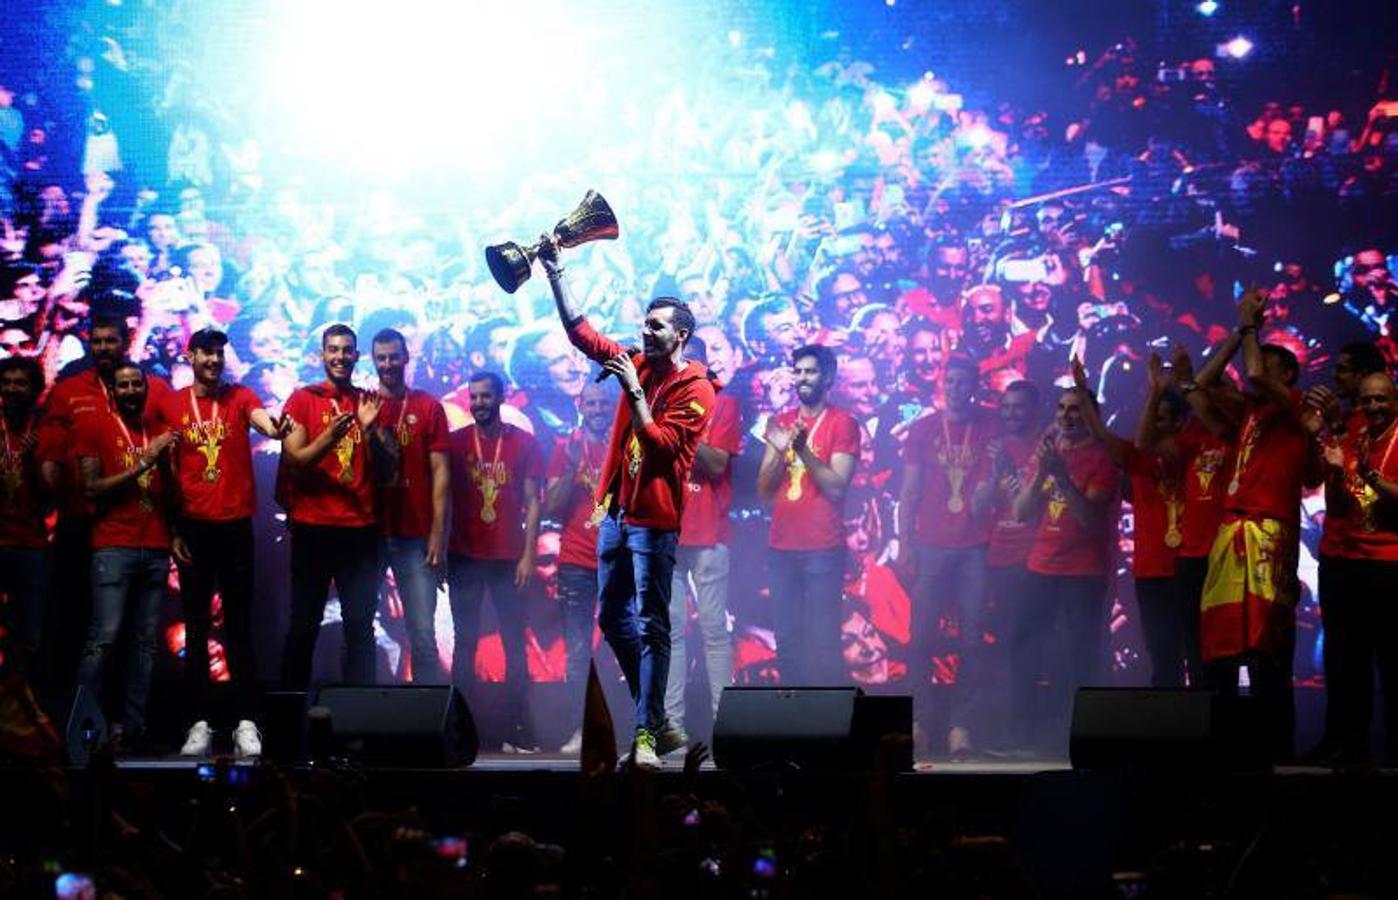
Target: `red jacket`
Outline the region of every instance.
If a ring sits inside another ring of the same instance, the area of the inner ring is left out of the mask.
[[[608,506],[615,502],[624,512],[628,523],[661,530],[679,531],[689,471],[714,406],[715,390],[703,365],[691,361],[663,378],[653,373],[643,353],[631,355],[647,395],[653,421],[647,426],[633,427],[629,397],[620,399],[594,498],[599,505]],[[583,317],[566,328],[572,344],[599,364],[625,350],[620,344],[596,332]],[[639,462],[633,473],[632,461]]]

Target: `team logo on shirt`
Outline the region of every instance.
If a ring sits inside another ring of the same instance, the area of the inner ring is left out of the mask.
[[[1215,475],[1222,467],[1225,456],[1225,450],[1221,448],[1213,448],[1202,452],[1196,456],[1193,466],[1200,492],[1206,497],[1209,495],[1211,483]]]
[[[202,478],[207,482],[214,483],[222,472],[218,464],[221,453],[222,444],[228,435],[224,421],[213,419],[201,422],[193,422],[187,414],[182,417],[182,426],[185,439],[204,457],[205,465]]]
[[[140,494],[139,502],[141,510],[145,512],[153,512],[155,508],[154,501],[151,495],[151,486],[154,475],[154,468],[148,468],[141,472],[136,479],[137,488]],[[142,453],[138,449],[119,438],[117,444],[118,452],[122,461],[123,470],[138,467],[142,461]]]
[[[1047,514],[1050,526],[1056,527],[1066,507],[1066,497],[1059,488],[1055,476],[1048,476],[1045,481],[1043,489],[1049,496],[1047,507]]]

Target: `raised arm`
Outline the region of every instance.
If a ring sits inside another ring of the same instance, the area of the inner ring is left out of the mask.
[[[1103,443],[1115,464],[1121,468],[1125,463],[1125,446],[1127,442],[1107,429],[1097,406],[1093,401],[1096,397],[1088,385],[1085,367],[1081,360],[1075,357],[1072,361],[1072,373],[1076,389],[1081,393],[1084,401],[1080,405],[1084,422],[1095,438]]]

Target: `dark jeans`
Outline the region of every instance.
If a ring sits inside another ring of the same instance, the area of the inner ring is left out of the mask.
[[[77,683],[105,700],[110,718],[136,733],[143,729],[157,647],[159,615],[168,590],[169,556],[165,549],[103,548],[93,552],[91,567],[93,591],[91,602],[91,623],[81,659],[77,668]],[[125,634],[127,639],[123,698],[119,710],[110,693],[101,689],[107,678],[108,664],[119,636]]]
[[[223,618],[222,639],[234,704],[234,720],[254,718],[256,699],[256,673],[251,632],[251,609],[253,593],[254,544],[251,518],[227,522],[185,520],[180,527],[180,533],[188,547],[192,560],[190,565],[180,567],[180,589],[186,629],[185,675],[195,720],[207,719],[210,676],[208,643],[210,630],[212,597],[215,591],[219,593]]]
[[[9,595],[9,602],[0,607],[0,623],[7,637],[5,649],[12,657],[11,664],[32,678],[41,662],[40,650],[43,634],[45,606],[49,603],[50,563],[48,548],[0,547],[0,591]]]
[[[599,624],[617,658],[635,704],[635,727],[657,732],[665,725],[664,700],[669,668],[671,644],[669,610],[678,533],[628,524],[622,514],[609,514],[599,526],[597,583],[600,602]]]
[[[847,551],[843,547],[823,550],[787,550],[771,549],[769,557],[769,588],[773,611],[780,681],[786,686],[828,686],[845,684],[849,680],[842,653],[841,635],[844,570]]]
[[[1201,673],[1199,630],[1200,609],[1197,595],[1192,599],[1181,590],[1181,581],[1176,577],[1135,578],[1135,589],[1143,635],[1150,660],[1152,687],[1180,687],[1199,684]]]
[[[526,625],[524,598],[514,582],[517,562],[510,560],[480,560],[461,555],[451,555],[448,564],[449,593],[454,633],[452,680],[469,698],[474,681],[476,652],[480,633],[480,616],[485,594],[489,593],[499,625],[499,631],[506,662],[505,686],[512,736],[505,739],[527,745],[532,744],[533,730],[526,705],[526,693],[528,678],[525,629]]]
[[[563,564],[558,567],[556,578],[566,647],[566,678],[568,695],[576,702],[569,705],[570,710],[576,709],[581,717],[585,695],[589,664],[592,654],[598,595],[598,579],[596,570],[569,564]]]
[[[442,573],[426,563],[426,538],[389,537],[381,538],[380,561],[384,569],[392,569],[397,592],[402,605],[411,656],[412,680],[415,684],[442,684],[445,679],[438,652],[435,630],[435,615],[437,603],[437,590]]]
[[[1325,638],[1327,667],[1328,708],[1334,708],[1334,744],[1345,759],[1358,760],[1368,759],[1370,728],[1373,710],[1373,678],[1376,663],[1384,700],[1385,762],[1398,762],[1398,606],[1398,561],[1345,560],[1345,591],[1332,606]]]
[[[92,568],[92,552],[91,544],[92,522],[90,518],[60,515],[55,529],[53,545],[53,578],[54,602],[45,621],[47,650],[45,654],[48,680],[57,685],[71,685],[84,650],[91,621],[93,591],[91,578]]]
[[[1205,662],[1203,685],[1227,696],[1237,696],[1240,669],[1245,666],[1248,670],[1250,695],[1255,702],[1267,733],[1267,742],[1274,759],[1285,760],[1292,754],[1295,714],[1292,681],[1292,660],[1294,649],[1294,629],[1288,632],[1287,645],[1276,654],[1256,653]]]
[[[282,681],[288,690],[303,690],[309,686],[315,647],[332,581],[339,597],[345,648],[343,681],[350,684],[373,684],[376,679],[376,652],[372,625],[377,605],[378,539],[374,526],[358,527],[319,526],[294,523],[291,527],[291,615],[282,658]]]
[[[1323,641],[1323,671],[1326,688],[1326,704],[1325,727],[1322,744],[1325,749],[1341,749],[1343,725],[1337,717],[1341,715],[1345,693],[1344,672],[1339,671],[1339,653],[1346,640],[1345,628],[1352,620],[1348,607],[1360,598],[1353,592],[1352,573],[1358,562],[1350,559],[1322,554],[1318,560],[1317,584],[1321,617]]]
[[[960,659],[956,674],[956,698],[951,705],[949,722],[952,727],[970,727],[970,716],[980,708],[984,676],[987,582],[984,546],[955,549],[921,545],[916,550],[917,572],[912,593],[911,638],[913,653],[911,669],[918,721],[930,723],[932,660],[940,645],[939,622],[943,616],[955,613],[958,635],[952,645]]]
[[[1013,741],[1022,747],[1055,752],[1065,751],[1075,690],[1099,682],[1105,668],[1108,629],[1107,612],[1107,577],[1047,575],[1029,572],[1011,631],[1011,692]],[[1038,687],[1040,676],[1047,676],[1048,692],[1042,695]]]

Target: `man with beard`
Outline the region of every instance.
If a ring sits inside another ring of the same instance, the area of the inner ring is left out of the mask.
[[[540,252],[559,314],[572,343],[621,382],[626,401],[618,407],[597,491],[600,624],[617,657],[635,702],[636,731],[630,761],[639,768],[657,768],[660,754],[677,748],[675,732],[661,733],[664,722],[664,690],[668,680],[671,624],[669,618],[673,570],[689,471],[713,408],[715,393],[704,366],[685,360],[685,346],[696,326],[692,315],[685,305],[672,298],[657,298],[648,305],[642,329],[642,354],[632,354],[616,342],[598,334],[576,308],[557,258],[557,249],[546,236]]]
[[[497,742],[504,752],[536,753],[538,749],[527,708],[526,610],[523,589],[533,575],[539,520],[539,486],[544,472],[538,444],[530,433],[500,420],[505,391],[503,379],[495,372],[476,372],[468,381],[472,425],[454,432],[448,440],[452,491],[452,519],[449,546],[448,581],[455,637],[451,680],[467,693],[474,679],[481,610],[487,590],[496,615],[506,663],[505,680],[509,719],[508,734]]]
[[[1345,433],[1338,441],[1327,441],[1323,454],[1329,482],[1336,483],[1339,503],[1347,510],[1352,524],[1350,539],[1356,554],[1349,567],[1344,604],[1332,612],[1327,624],[1327,686],[1330,704],[1336,708],[1332,718],[1335,745],[1341,762],[1359,762],[1368,758],[1370,725],[1373,705],[1373,669],[1377,662],[1384,699],[1385,766],[1398,763],[1398,627],[1391,601],[1398,593],[1398,440],[1398,392],[1390,375],[1379,371],[1361,378],[1356,402],[1364,417],[1363,423]],[[1332,638],[1339,638],[1333,650],[1329,645]]]
[[[897,468],[902,445],[913,423],[930,412],[936,402],[940,386],[944,356],[943,331],[927,319],[914,318],[902,328],[907,341],[905,361],[898,385],[880,411],[875,432],[875,466],[879,471]]]
[[[402,607],[411,655],[412,681],[419,684],[440,684],[445,678],[438,654],[434,622],[438,589],[446,559],[445,540],[450,484],[447,417],[442,404],[426,392],[408,387],[405,375],[410,356],[404,334],[390,328],[375,333],[370,345],[383,403],[373,438],[385,461],[385,471],[377,493],[381,559],[384,569],[391,569]]]
[[[145,713],[158,641],[159,616],[166,594],[171,549],[182,558],[182,545],[177,536],[172,540],[171,517],[175,501],[167,451],[177,442],[176,434],[148,421],[146,377],[135,363],[123,362],[113,365],[111,387],[114,410],[101,406],[80,420],[73,433],[74,452],[86,496],[93,503],[92,547],[92,619],[77,670],[77,683],[103,699],[113,721],[112,741],[120,750],[139,738],[145,726]],[[110,658],[121,635],[125,635],[124,695],[120,704],[103,687]]]
[[[557,580],[566,647],[566,682],[579,710],[583,704],[597,608],[597,528],[592,519],[595,505],[593,497],[597,488],[615,406],[614,381],[588,382],[578,400],[583,427],[555,446],[548,463],[543,511],[561,524]],[[578,727],[559,751],[573,756],[581,751],[582,733]]]
[[[980,373],[974,360],[960,355],[948,359],[944,376],[945,409],[914,423],[903,449],[903,474],[898,506],[899,536],[898,566],[905,583],[912,582],[912,665],[919,723],[929,724],[934,653],[939,641],[939,623],[953,604],[956,608],[959,666],[956,675],[958,695],[951,709],[947,748],[953,757],[971,753],[971,718],[979,713],[983,674],[986,584],[986,545],[989,536],[993,495],[993,468],[989,445],[1000,429],[992,416],[980,411],[974,397]]]
[[[66,683],[77,667],[91,614],[91,543],[92,513],[78,469],[73,434],[80,420],[114,409],[112,385],[117,364],[125,358],[131,334],[124,318],[95,318],[90,327],[86,358],[73,374],[59,378],[48,395],[40,428],[43,474],[58,510],[58,519],[54,535],[55,596],[54,619],[47,631],[54,637],[50,657],[52,676],[60,683]],[[171,391],[167,382],[152,375],[144,380],[151,410]]]
[[[1027,559],[1026,600],[1014,624],[1011,639],[1011,707],[1020,748],[1058,750],[1066,736],[1073,691],[1100,678],[1106,659],[1108,577],[1111,544],[1115,529],[1118,472],[1107,453],[1087,428],[1082,406],[1096,403],[1095,397],[1073,388],[1060,394],[1053,431],[1042,439],[1037,450],[1035,467],[1015,498],[1015,518],[1037,528]],[[1048,663],[1051,696],[1046,704],[1036,703],[1040,651]]]
[[[1017,336],[1012,336],[1012,319],[1009,307],[997,285],[979,285],[966,292],[962,308],[962,350],[978,361],[983,380],[991,380],[1001,370],[1009,369],[1023,376],[1027,369],[1027,360],[1035,342],[1034,334],[1027,331]]]
[[[689,619],[687,600],[692,585],[707,674],[712,714],[716,715],[722,690],[732,682],[733,646],[728,627],[728,589],[733,528],[728,515],[732,504],[732,459],[741,451],[741,423],[736,401],[723,393],[715,398],[712,415],[690,471],[673,576],[670,613],[671,629],[671,664],[665,699],[667,730],[678,730],[686,745],[689,741],[684,699],[687,679],[686,633]],[[687,343],[686,356],[707,368],[707,349],[697,337]]]
[[[3,440],[3,456],[0,460],[0,591],[9,595],[9,602],[0,608],[0,622],[3,626],[5,651],[18,670],[35,675],[50,580],[47,530],[45,524],[49,498],[40,474],[36,405],[44,387],[43,369],[34,359],[12,357],[0,361],[0,436]]]
[[[256,680],[250,617],[253,600],[254,554],[252,519],[256,504],[249,428],[277,441],[286,435],[286,419],[270,417],[252,389],[224,382],[226,334],[211,328],[195,332],[188,341],[189,361],[195,377],[195,384],[168,395],[154,408],[155,422],[180,438],[171,458],[180,505],[179,535],[185,547],[177,556],[185,630],[184,668],[194,720],[180,753],[200,757],[208,753],[213,732],[209,723],[209,639],[214,593],[219,593],[223,624],[222,635],[233,701],[234,749],[239,758],[259,757],[262,743],[255,724]]]
[[[773,508],[769,542],[769,586],[782,682],[794,685],[830,685],[843,683],[840,628],[846,550],[843,512],[845,496],[859,456],[859,425],[847,411],[827,403],[827,395],[837,376],[837,359],[827,347],[812,345],[797,349],[792,358],[798,406],[772,418],[765,433],[766,446],[758,474],[758,496]]]
[[[321,357],[327,381],[294,391],[283,409],[291,427],[284,440],[278,493],[286,510],[291,532],[291,614],[282,659],[282,681],[288,690],[304,690],[310,682],[314,650],[332,581],[339,597],[345,647],[343,681],[353,684],[373,684],[376,679],[376,658],[373,631],[379,569],[369,437],[382,408],[382,397],[358,390],[350,380],[359,356],[355,331],[339,322],[328,327],[321,337]]]

